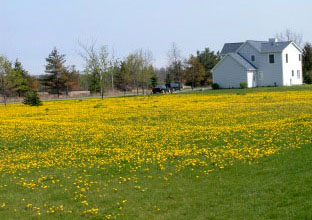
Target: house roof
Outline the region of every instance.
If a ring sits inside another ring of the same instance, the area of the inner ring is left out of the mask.
[[[226,43],[223,48],[221,52],[221,55],[225,55],[231,53],[236,53],[239,48],[243,45],[247,43],[254,47],[257,50],[261,53],[269,53],[280,52],[282,51],[291,44],[295,44],[294,45],[298,50],[302,51],[303,50],[294,43],[295,42],[289,41],[282,42],[278,42],[260,41],[248,40],[244,43]]]
[[[223,48],[220,54],[223,55],[225,55],[229,53],[235,53],[239,47],[243,45],[245,43],[241,42],[239,43],[226,43]]]
[[[246,59],[239,55],[240,54],[234,53],[229,53],[228,55],[231,57],[237,62],[242,65],[242,66],[248,70],[257,70],[257,68],[246,60]]]
[[[292,41],[282,42],[276,42],[258,41],[246,41],[254,47],[260,52],[263,53],[274,52],[278,52],[283,51],[286,47],[292,43]]]
[[[239,55],[240,54],[234,53],[229,53],[225,55],[226,56],[222,58],[222,60],[217,63],[212,70],[213,71],[220,65],[221,65],[222,62],[229,57],[233,59],[234,61],[242,66],[247,70],[257,70],[257,68],[246,60],[246,59]]]

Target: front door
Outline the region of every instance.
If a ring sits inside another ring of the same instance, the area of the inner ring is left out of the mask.
[[[254,73],[253,76],[253,80],[252,87],[257,87],[257,80],[256,73]]]

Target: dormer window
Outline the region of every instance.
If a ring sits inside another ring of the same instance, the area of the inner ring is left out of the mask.
[[[269,62],[270,64],[274,64],[275,62],[275,58],[274,54],[269,54]]]
[[[252,55],[251,57],[251,61],[254,62],[255,60],[255,55]]]
[[[288,54],[286,54],[286,63],[288,63]]]

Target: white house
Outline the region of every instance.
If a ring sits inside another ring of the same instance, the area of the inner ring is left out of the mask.
[[[239,88],[241,82],[246,82],[249,88],[260,86],[281,86],[300,85],[303,83],[302,74],[302,49],[293,42],[279,42],[275,39],[269,39],[269,41],[248,41],[241,43],[226,43],[221,52],[222,60],[212,69],[213,83],[217,83],[222,88]]]

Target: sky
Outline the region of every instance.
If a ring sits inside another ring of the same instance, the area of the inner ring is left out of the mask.
[[[203,50],[207,47],[215,51],[221,50],[224,43],[229,42],[241,42],[247,40],[266,40],[285,30],[289,29],[302,34],[304,41],[312,41],[312,0],[264,0],[258,1],[240,0],[93,0],[0,0],[0,54],[11,60],[19,59],[27,70],[33,75],[44,74],[45,59],[55,46],[61,53],[66,55],[67,65],[75,65],[78,69],[83,70],[84,63],[79,54],[80,49],[78,41],[87,44],[95,41],[98,47],[105,45],[118,57],[122,59],[132,52],[138,49],[147,49],[153,51],[154,65],[158,67],[166,66],[169,49],[174,41],[184,57],[195,54],[197,50]]]

